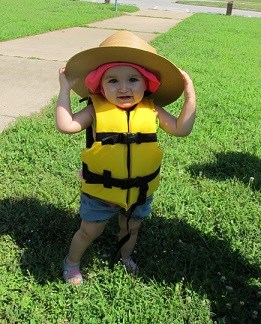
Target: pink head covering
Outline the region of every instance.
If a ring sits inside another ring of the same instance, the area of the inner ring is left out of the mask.
[[[91,93],[96,94],[102,93],[101,84],[101,80],[104,73],[110,68],[117,66],[130,66],[134,68],[140,72],[142,74],[146,81],[147,86],[147,90],[152,93],[156,92],[160,85],[160,83],[156,76],[152,73],[138,65],[130,63],[120,62],[116,62],[114,63],[107,63],[100,66],[96,69],[92,71],[86,76],[85,81],[85,86],[89,89]]]

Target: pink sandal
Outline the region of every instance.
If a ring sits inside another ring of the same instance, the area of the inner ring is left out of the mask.
[[[69,265],[66,261],[67,257],[64,259],[63,266],[63,278],[66,283],[69,283],[76,286],[83,283],[83,278],[79,270],[80,264],[73,265]],[[79,281],[79,282],[75,284],[72,282],[74,279],[78,279]]]
[[[137,264],[131,256],[130,257],[126,259],[122,259],[122,257],[120,260],[123,265],[127,271],[128,272],[133,275],[134,275],[134,276],[138,274],[138,266]]]

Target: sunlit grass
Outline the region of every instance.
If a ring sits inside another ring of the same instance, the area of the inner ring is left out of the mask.
[[[81,26],[83,27],[92,22],[114,17],[121,15],[126,12],[133,12],[138,10],[136,6],[119,5],[117,12],[116,12],[113,4],[94,3],[82,1],[62,0],[11,0],[0,0],[0,41],[21,37],[28,36],[59,29],[77,26]]]
[[[103,234],[84,256],[82,266],[85,284],[75,289],[63,284],[61,278],[61,265],[73,234],[77,230],[80,221],[78,216],[80,153],[85,141],[84,134],[66,135],[56,132],[54,122],[54,100],[41,114],[21,119],[0,135],[0,235],[0,321],[11,323],[25,323],[29,321],[39,323],[199,323],[259,323],[261,289],[260,280],[261,149],[260,136],[260,64],[259,19],[198,14],[191,17],[152,42],[161,54],[166,56],[189,73],[193,79],[196,87],[198,107],[196,123],[192,134],[186,138],[173,138],[159,131],[159,141],[165,152],[161,175],[161,185],[155,195],[152,216],[143,223],[136,250],[136,256],[140,265],[140,273],[136,279],[124,273],[119,265],[110,265],[114,255],[118,231],[116,219],[111,221]],[[182,99],[166,108],[178,115]],[[82,107],[74,95],[72,108],[76,110]]]

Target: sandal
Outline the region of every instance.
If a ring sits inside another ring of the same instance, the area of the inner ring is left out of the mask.
[[[74,265],[68,265],[70,264],[66,263],[67,257],[66,257],[63,262],[63,278],[66,283],[69,283],[75,286],[76,286],[83,283],[83,278],[79,270],[80,264],[81,263]],[[74,280],[77,279],[77,283],[74,283]]]
[[[139,268],[138,270],[138,266],[136,262],[135,262],[131,256],[129,258],[122,260],[124,259],[120,259],[121,262],[127,271],[128,272],[133,275],[137,275]]]

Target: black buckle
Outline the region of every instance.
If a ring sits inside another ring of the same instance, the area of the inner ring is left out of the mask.
[[[111,173],[109,170],[104,170],[103,173],[103,180],[104,180],[103,184],[105,188],[110,188],[111,190],[112,186],[112,182]]]
[[[109,144],[113,145],[117,143],[122,144],[129,144],[134,143],[138,144],[142,143],[143,138],[143,134],[139,133],[135,133],[126,132],[122,133],[107,133],[109,134],[105,137],[101,138],[101,141],[102,145],[106,145]],[[96,135],[96,140],[98,140],[99,142],[100,136]]]
[[[123,189],[129,189],[129,185],[130,181],[129,179],[123,179],[122,181],[121,179],[121,184],[120,188]]]
[[[125,133],[120,133],[119,136],[119,143],[126,144],[136,143],[139,144],[141,143],[140,134],[141,133],[133,133],[127,132]]]
[[[137,188],[141,186],[142,181],[142,177],[138,177],[131,179],[132,178],[128,179],[125,179],[121,180],[121,184],[120,188],[123,189],[129,189],[133,187],[137,187]]]
[[[102,145],[106,145],[109,144],[113,145],[116,143],[116,139],[115,136],[109,136],[107,137],[106,137],[101,140],[102,144]]]

